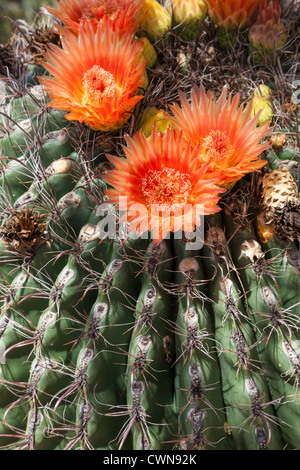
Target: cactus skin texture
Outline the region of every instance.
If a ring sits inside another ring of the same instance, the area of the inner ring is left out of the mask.
[[[300,287],[299,266],[294,243],[283,245],[275,236],[262,243],[251,224],[246,231],[237,226],[227,211],[206,218],[204,247],[194,252],[181,240],[165,240],[156,245],[149,240],[131,238],[121,230],[115,239],[105,238],[99,224],[107,215],[103,201],[104,185],[101,175],[106,169],[101,152],[93,169],[86,153],[74,151],[71,136],[76,132],[57,111],[46,112],[43,90],[38,88],[40,100],[32,100],[32,93],[10,101],[11,116],[19,124],[1,139],[2,163],[1,287],[2,291],[0,329],[2,351],[0,385],[0,448],[45,450],[80,449],[164,450],[171,449],[269,449],[300,448],[299,433],[295,433],[299,416],[299,308],[296,297]],[[266,205],[273,193],[265,196]]]

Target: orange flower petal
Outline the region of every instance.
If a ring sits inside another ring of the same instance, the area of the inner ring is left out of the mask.
[[[77,120],[96,130],[107,131],[118,129],[128,120],[135,105],[143,97],[137,94],[139,88],[143,82],[143,74],[145,70],[146,59],[142,59],[142,46],[138,41],[134,40],[131,33],[124,33],[121,37],[113,31],[108,21],[104,21],[97,26],[96,34],[89,23],[80,25],[78,38],[68,31],[62,39],[63,49],[51,46],[45,56],[44,68],[53,76],[39,77],[40,82],[44,85],[52,101],[47,105],[70,112],[65,117],[70,120]]]
[[[150,137],[146,138],[141,130],[132,137],[126,137],[127,145],[124,149],[126,158],[107,156],[114,165],[113,171],[105,174],[104,179],[113,187],[106,190],[106,194],[109,198],[108,202],[118,204],[120,196],[126,196],[128,204],[128,214],[135,204],[142,204],[147,211],[143,211],[143,216],[128,216],[132,228],[142,218],[143,227],[152,230],[159,227],[159,235],[156,242],[167,236],[168,231],[176,231],[184,226],[182,212],[187,210],[192,217],[189,221],[193,231],[201,215],[216,212],[220,210],[218,206],[219,194],[225,190],[217,186],[221,174],[207,176],[209,164],[197,165],[198,148],[185,144],[182,134],[169,127],[165,133],[160,133],[154,124],[153,132]],[[200,215],[195,215],[198,209],[202,211]]]
[[[257,127],[258,115],[251,119],[251,103],[245,107],[239,104],[240,98],[239,94],[227,96],[227,87],[224,88],[218,100],[215,99],[214,94],[205,92],[203,87],[192,90],[190,103],[185,95],[181,94],[181,106],[175,103],[170,107],[174,115],[170,117],[176,129],[181,131],[186,143],[199,147],[199,154],[198,163],[209,162],[209,169],[213,174],[222,172],[222,186],[226,186],[238,180],[247,173],[254,171],[265,165],[266,161],[259,158],[262,152],[268,148],[269,144],[260,142],[269,133],[269,123]]]
[[[137,29],[141,16],[144,0],[59,0],[55,6],[47,6],[47,10],[60,20],[74,33],[78,35],[81,23],[88,21],[94,30],[97,31],[97,25],[104,20],[109,22],[113,30],[118,30],[121,35],[129,30],[133,34]],[[61,34],[65,34],[65,28],[59,27]]]

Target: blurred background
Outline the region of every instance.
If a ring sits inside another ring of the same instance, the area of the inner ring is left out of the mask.
[[[23,19],[30,24],[32,23],[36,14],[41,6],[56,3],[52,0],[0,0],[0,43],[5,44],[7,41],[14,27],[12,23],[4,17],[8,17],[13,20],[18,19]]]

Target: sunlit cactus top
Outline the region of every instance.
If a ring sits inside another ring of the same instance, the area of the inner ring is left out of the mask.
[[[181,134],[170,127],[163,133],[157,130],[155,124],[151,135],[147,139],[141,130],[132,137],[126,137],[127,146],[123,146],[126,158],[121,158],[114,156],[107,156],[114,166],[113,170],[104,176],[105,180],[111,185],[111,189],[105,190],[111,204],[120,204],[120,197],[127,197],[126,216],[131,231],[138,231],[142,233],[152,230],[154,242],[158,242],[166,237],[168,233],[183,230],[191,233],[199,223],[202,215],[214,213],[220,210],[217,206],[222,189],[216,186],[218,179],[217,175],[213,178],[207,178],[208,164],[198,165],[197,160],[199,148],[185,145]],[[185,221],[183,227],[183,210],[185,215]],[[162,211],[161,215],[157,211],[158,207]]]
[[[59,0],[55,6],[46,8],[56,17],[61,21],[76,34],[78,34],[79,26],[82,22],[87,21],[96,29],[98,23],[106,16],[114,28],[118,28],[121,34],[126,31],[130,30],[133,32],[137,29],[144,0]]]
[[[70,120],[77,120],[96,130],[111,131],[119,128],[128,120],[135,105],[143,97],[137,93],[143,81],[146,59],[142,58],[142,44],[134,40],[131,33],[125,33],[121,37],[113,31],[109,22],[105,21],[104,23],[98,24],[96,33],[89,23],[80,26],[78,37],[68,31],[62,39],[63,49],[51,44],[45,56],[44,68],[52,75],[39,78],[40,82],[44,85],[52,100],[48,103],[48,106],[70,112],[65,117]]]
[[[265,138],[269,130],[269,122],[257,127],[259,116],[251,117],[252,105],[251,101],[247,106],[240,105],[240,95],[228,95],[226,86],[217,100],[213,92],[205,92],[202,86],[199,90],[196,86],[192,91],[190,103],[186,95],[180,92],[181,104],[172,104],[173,121],[177,129],[183,132],[186,142],[194,146],[200,145],[199,162],[209,162],[210,172],[222,172],[222,185],[225,187],[238,180],[247,173],[257,170],[267,163],[258,157],[268,147],[268,143],[260,143],[261,139]]]
[[[254,13],[256,9],[259,5],[261,0],[205,0],[209,8],[209,15],[214,23],[227,29],[243,28],[248,26]]]
[[[249,38],[253,46],[257,48],[262,48],[272,53],[274,48],[277,49],[281,47],[285,44],[287,35],[285,27],[281,20],[281,13],[280,0],[262,0],[260,5],[257,19],[250,29],[249,34]]]

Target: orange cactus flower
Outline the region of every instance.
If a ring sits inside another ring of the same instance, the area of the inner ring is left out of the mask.
[[[209,10],[209,15],[215,24],[222,27],[226,29],[240,29],[248,26],[254,13],[256,9],[259,5],[261,0],[205,0],[208,6]]]
[[[138,94],[138,87],[142,86],[146,60],[142,56],[142,45],[137,41],[133,40],[131,33],[127,33],[121,36],[113,32],[108,21],[99,25],[95,33],[92,26],[88,23],[80,26],[78,37],[68,31],[62,39],[62,49],[52,44],[45,55],[44,67],[52,76],[39,77],[39,81],[44,85],[51,99],[48,106],[70,112],[65,117],[70,120],[78,120],[95,130],[110,131],[120,128],[128,119],[135,105],[143,97]]]
[[[188,233],[194,232],[195,226],[200,225],[200,219],[202,215],[214,213],[221,209],[216,205],[219,201],[219,194],[224,191],[216,185],[219,177],[207,178],[207,164],[197,165],[198,147],[193,148],[189,145],[185,145],[181,134],[169,127],[165,133],[159,132],[154,124],[152,135],[147,139],[141,130],[131,138],[127,136],[124,150],[126,158],[121,158],[114,156],[107,156],[114,166],[113,170],[105,175],[105,179],[112,188],[105,190],[111,204],[120,204],[120,197],[126,197],[126,216],[130,231],[144,233],[152,230],[153,241],[157,243],[166,237],[168,233],[183,230]]]
[[[98,23],[102,21],[104,17],[110,22],[114,30],[117,28],[121,34],[129,30],[134,33],[138,26],[143,5],[144,0],[59,0],[55,6],[47,6],[47,10],[60,20],[77,35],[79,31],[79,27],[82,22],[88,21],[96,31]],[[63,33],[63,28],[58,29]]]
[[[251,118],[252,106],[251,102],[246,106],[240,106],[240,94],[227,96],[227,87],[224,88],[219,99],[215,99],[214,93],[210,92],[206,93],[202,86],[199,90],[196,86],[191,92],[191,104],[185,94],[180,94],[181,106],[175,103],[171,107],[173,115],[172,119],[176,129],[182,131],[185,140],[193,146],[200,145],[199,162],[209,162],[210,173],[222,173],[221,185],[227,187],[238,180],[247,173],[257,170],[264,166],[267,162],[259,158],[260,154],[269,147],[269,143],[260,143],[261,139],[265,138],[269,131],[269,122],[257,127],[259,113]]]

